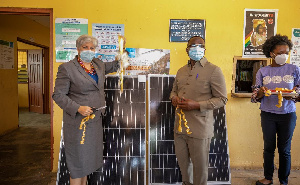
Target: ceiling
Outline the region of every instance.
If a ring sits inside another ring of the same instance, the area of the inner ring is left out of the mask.
[[[28,15],[21,15],[28,18],[48,28],[50,28],[50,16],[44,16]]]

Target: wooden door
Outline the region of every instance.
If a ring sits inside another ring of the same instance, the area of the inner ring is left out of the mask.
[[[28,50],[28,78],[29,102],[29,110],[30,112],[43,113],[43,50]]]

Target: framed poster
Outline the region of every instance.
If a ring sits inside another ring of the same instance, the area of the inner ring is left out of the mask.
[[[79,36],[86,34],[88,34],[88,19],[78,18],[56,18],[55,21],[55,29],[56,45],[55,43],[56,51],[56,62],[67,62],[73,59],[78,54],[76,46],[76,41]]]
[[[98,46],[96,49],[96,57],[100,59],[104,62],[111,62],[115,60],[115,56],[117,55],[119,50],[118,38],[119,34],[124,36],[124,25],[122,24],[92,24],[92,35],[99,41]]]
[[[6,41],[2,40],[0,40],[0,69],[14,69],[14,49],[13,42]]]
[[[170,64],[170,50],[166,49],[157,49],[135,48],[126,48],[127,53],[128,51],[129,61],[129,65],[126,69],[125,71],[125,75],[138,75],[157,74],[169,74]]]
[[[169,41],[172,42],[187,42],[191,36],[201,36],[204,40],[205,38],[205,20],[203,19],[170,19],[169,34]]]
[[[272,36],[276,35],[277,28],[277,24],[278,10],[264,9],[245,9],[244,14],[244,21],[243,44],[243,57],[254,58],[260,58],[265,57],[265,56],[262,51],[262,46],[265,42],[266,40]]]
[[[296,65],[300,67],[300,28],[293,28],[292,31],[292,36],[291,40],[293,44],[293,47],[290,54],[290,63]]]

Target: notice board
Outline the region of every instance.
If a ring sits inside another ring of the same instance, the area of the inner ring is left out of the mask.
[[[170,19],[169,36],[169,41],[172,42],[187,42],[191,36],[201,36],[204,40],[205,38],[205,20],[203,19]]]

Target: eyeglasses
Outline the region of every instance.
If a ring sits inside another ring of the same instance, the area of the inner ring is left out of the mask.
[[[205,45],[203,44],[195,44],[187,46],[187,48],[191,48],[196,47],[205,48]]]

